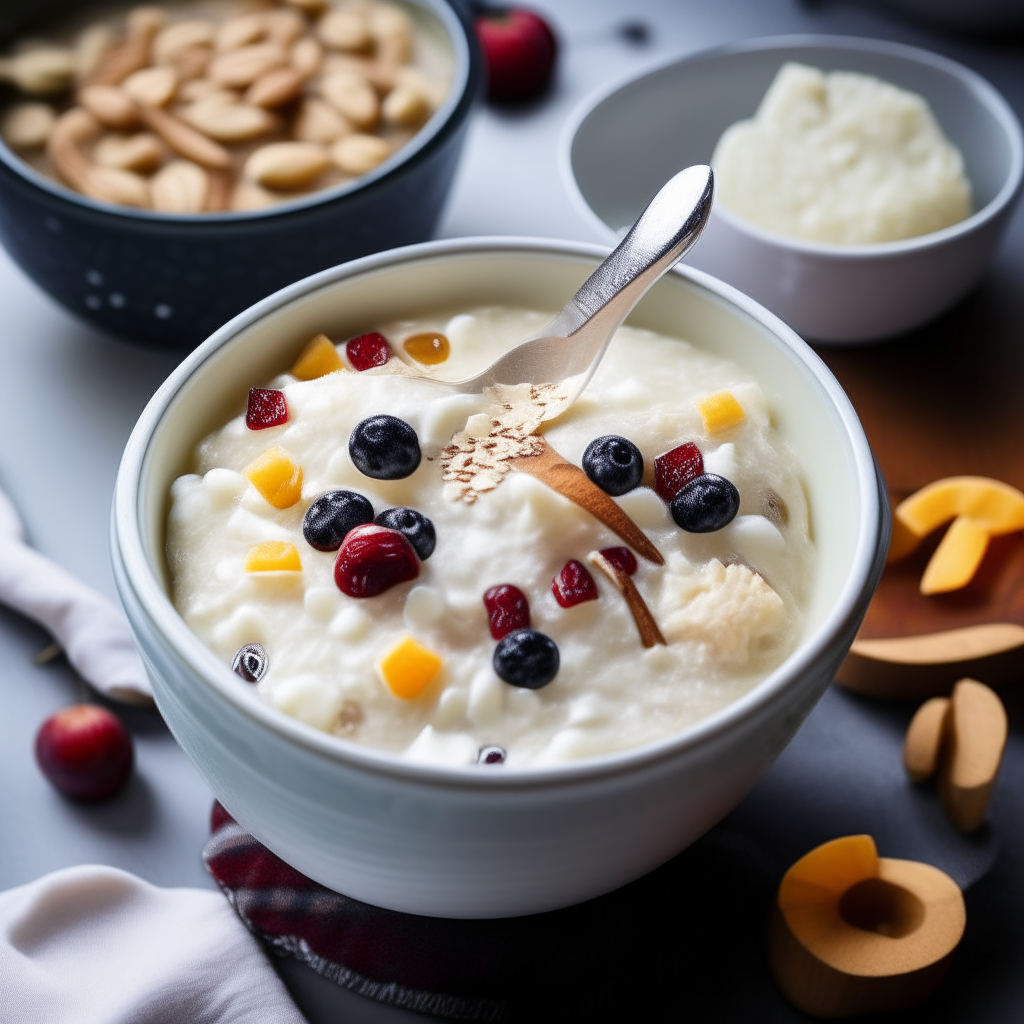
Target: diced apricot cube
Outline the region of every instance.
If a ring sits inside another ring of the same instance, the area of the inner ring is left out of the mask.
[[[265,541],[251,547],[246,555],[245,572],[260,572],[301,571],[301,563],[299,554],[295,546],[291,543],[279,541]]]
[[[920,593],[924,595],[949,592],[966,586],[973,577],[985,555],[991,533],[973,519],[966,516],[960,516],[954,520],[930,559],[920,582]]]
[[[396,696],[405,699],[413,699],[420,695],[433,680],[442,667],[442,659],[438,655],[426,648],[410,637],[405,637],[383,657],[379,663],[379,671],[385,683]]]
[[[710,434],[722,432],[738,424],[744,419],[745,415],[742,407],[730,391],[722,391],[704,397],[698,400],[696,404],[703,421],[706,431]]]
[[[246,468],[245,474],[269,504],[279,509],[284,509],[293,505],[300,499],[303,475],[301,467],[296,465],[282,448],[275,446],[266,450]]]
[[[327,336],[321,333],[314,337],[305,347],[291,369],[291,373],[300,380],[309,381],[339,370],[344,370],[345,366],[334,345]]]

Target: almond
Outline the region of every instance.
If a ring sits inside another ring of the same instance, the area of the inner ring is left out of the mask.
[[[117,86],[109,85],[89,85],[80,90],[78,98],[80,104],[104,125],[114,128],[130,128],[138,122],[139,112],[137,104]]]
[[[379,115],[379,102],[376,94],[364,77],[354,72],[336,72],[323,77],[319,86],[321,95],[340,113],[359,128],[370,128],[377,122]]]
[[[309,97],[304,100],[293,126],[293,133],[296,140],[327,145],[351,133],[353,129],[350,123],[332,107],[324,101],[315,97]]]
[[[282,142],[263,146],[251,155],[245,165],[244,174],[246,178],[266,187],[274,189],[293,190],[309,185],[326,170],[331,162],[323,146],[305,142]]]
[[[350,134],[334,143],[330,151],[330,156],[335,165],[346,174],[357,176],[367,173],[375,168],[391,154],[390,146],[386,141],[376,136],[361,134]]]
[[[168,213],[189,214],[199,213],[204,210],[209,189],[209,175],[202,167],[189,161],[180,160],[168,164],[155,175],[151,183],[151,189],[153,208],[159,211]]]
[[[213,59],[208,70],[208,76],[221,85],[234,88],[245,88],[252,84],[256,79],[270,71],[287,63],[287,55],[283,48],[272,42],[244,46],[220,54]]]
[[[137,102],[148,106],[159,107],[165,106],[174,95],[177,85],[177,76],[172,68],[164,66],[144,68],[135,72],[125,78],[120,87],[129,97]]]
[[[21,91],[34,95],[47,95],[63,91],[73,82],[76,69],[75,53],[71,50],[48,47],[22,52],[4,63],[5,77],[16,85]]]
[[[307,28],[306,19],[296,10],[280,9],[267,12],[266,17],[266,36],[268,41],[276,43],[286,49],[290,47],[303,35]]]
[[[169,62],[177,76],[179,82],[186,82],[201,78],[205,74],[213,55],[212,47],[207,46],[197,46],[187,48],[177,53],[173,61]]]
[[[397,64],[404,64],[410,59],[414,46],[414,33],[411,20],[402,9],[392,4],[381,3],[373,5],[369,13],[369,30],[376,43],[376,51],[378,58]]]
[[[207,136],[220,142],[240,142],[256,138],[274,129],[276,122],[272,115],[260,107],[242,103],[224,103],[217,97],[211,97],[192,104],[181,113],[187,123]]]
[[[303,75],[293,67],[285,66],[268,72],[256,80],[246,93],[246,102],[263,108],[275,108],[290,103],[301,95],[305,81]]]
[[[152,46],[153,60],[158,64],[172,64],[182,52],[194,47],[209,47],[213,45],[217,27],[212,22],[203,20],[192,20],[178,23],[161,30],[154,40]]]
[[[212,169],[228,169],[231,165],[231,157],[229,152],[210,138],[161,108],[149,107],[140,107],[140,114],[145,123],[181,156]]]
[[[221,86],[209,79],[203,78],[198,78],[182,84],[177,92],[179,100],[190,103],[215,96],[224,97],[226,102],[240,102],[241,94],[235,91],[225,89]]]
[[[222,53],[255,43],[265,38],[266,32],[266,16],[264,12],[255,12],[228,19],[222,23],[215,33],[214,45],[216,50]]]
[[[331,53],[325,56],[323,62],[323,71],[324,75],[339,72],[355,73],[366,79],[378,93],[385,94],[394,88],[398,82],[399,70],[395,64],[351,54]]]
[[[328,5],[327,0],[285,0],[286,5],[301,11],[311,16],[316,17],[320,15],[326,10]]]
[[[97,142],[92,151],[92,158],[98,165],[149,174],[160,166],[166,155],[165,147],[155,135],[148,133],[139,133],[131,136],[115,135],[106,135]]]
[[[149,189],[146,180],[137,174],[129,171],[106,167],[93,166],[89,170],[82,192],[90,197],[115,204],[144,208],[150,205]]]
[[[10,147],[16,150],[28,150],[42,147],[46,142],[50,132],[57,119],[56,111],[46,103],[34,102],[17,104],[8,110],[0,127],[0,134]]]
[[[323,16],[317,26],[317,36],[329,48],[346,52],[365,52],[373,46],[373,38],[370,32],[369,22],[365,12],[357,9],[343,9],[331,11]]]
[[[87,80],[89,84],[118,85],[130,74],[149,65],[152,41],[163,26],[165,15],[158,7],[134,8],[129,14],[127,21],[127,37],[123,43],[108,52],[101,60]]]
[[[320,44],[314,39],[310,37],[306,37],[297,41],[291,49],[290,58],[291,65],[305,77],[311,77],[319,71],[323,60],[323,50]]]
[[[96,70],[103,58],[117,45],[117,38],[113,30],[104,25],[94,25],[84,29],[79,35],[74,46],[75,77],[78,82],[84,82]]]
[[[419,128],[430,116],[432,109],[429,97],[417,86],[410,84],[400,84],[387,95],[381,106],[381,112],[385,121],[398,126],[411,129]]]
[[[230,206],[231,210],[240,211],[261,209],[279,202],[281,197],[275,195],[254,182],[243,180],[236,187],[231,196]]]

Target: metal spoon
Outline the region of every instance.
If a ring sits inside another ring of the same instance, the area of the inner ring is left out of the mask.
[[[616,330],[651,286],[680,260],[699,238],[710,212],[713,195],[713,172],[709,165],[694,165],[676,174],[659,191],[620,243],[592,274],[542,334],[517,345],[476,376],[460,381],[443,381],[461,393],[478,393],[496,384],[559,383],[578,377],[563,408],[575,401],[594,374]]]

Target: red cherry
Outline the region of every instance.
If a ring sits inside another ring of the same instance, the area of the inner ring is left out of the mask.
[[[664,501],[670,502],[684,485],[690,480],[704,473],[703,456],[695,443],[687,442],[655,458],[655,490]]]
[[[249,394],[246,416],[246,427],[251,430],[258,430],[285,424],[288,420],[288,410],[285,395],[283,391],[271,389],[251,388]]]
[[[334,567],[334,579],[339,589],[348,596],[362,598],[377,596],[396,584],[414,579],[419,575],[419,564],[414,549],[402,533],[372,524],[366,524],[350,530],[339,548]]]
[[[512,585],[506,584],[492,587],[485,592],[483,600],[488,616],[490,631],[493,639],[498,641],[514,630],[530,627],[530,615],[527,597],[520,589]]]
[[[496,102],[512,102],[530,99],[542,92],[551,78],[557,50],[557,41],[547,22],[533,12],[516,8],[487,12],[476,18],[477,34],[484,54],[488,75],[488,98]]]
[[[67,796],[84,801],[100,801],[113,796],[124,786],[131,772],[134,759],[131,737],[119,719],[104,708],[88,704],[79,704],[62,709],[44,722],[36,736],[35,755],[42,772],[53,785]]]
[[[626,547],[619,546],[601,549],[599,554],[614,567],[627,575],[631,576],[637,571],[638,565],[635,555]]]
[[[346,343],[346,355],[352,366],[358,371],[363,371],[386,364],[391,356],[391,349],[385,337],[378,332],[370,332],[353,338]]]
[[[582,563],[575,559],[567,562],[559,574],[552,582],[552,591],[559,605],[565,609],[584,602],[598,599],[598,591],[592,575]]]

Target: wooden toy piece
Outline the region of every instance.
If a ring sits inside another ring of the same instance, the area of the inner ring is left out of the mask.
[[[1007,737],[1008,726],[1006,712],[997,694],[988,687],[972,679],[963,679],[956,684],[951,695],[947,726],[939,770],[939,793],[946,813],[955,826],[966,833],[976,830],[982,823],[1000,765]]]
[[[598,551],[591,551],[587,558],[609,578],[625,599],[638,630],[642,644],[646,649],[657,645],[667,644],[653,616],[630,576],[610,562]]]
[[[922,704],[912,719],[906,734],[903,751],[904,767],[913,782],[922,782],[933,776],[938,766],[943,744],[950,701],[943,697],[934,697]]]
[[[585,472],[559,455],[544,439],[541,454],[510,459],[510,464],[513,469],[532,475],[588,512],[609,528],[636,552],[658,565],[664,565],[663,556],[637,525],[615,501],[588,478]]]
[[[794,864],[782,879],[768,934],[768,958],[771,971],[782,992],[798,1009],[814,1017],[835,1018],[907,1008],[926,998],[939,984],[965,928],[966,914],[962,893],[954,881],[938,869],[924,863],[878,857],[872,836],[847,836],[821,845]]]

